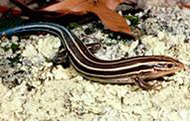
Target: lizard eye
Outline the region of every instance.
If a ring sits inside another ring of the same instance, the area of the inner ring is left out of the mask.
[[[167,64],[166,63],[167,68],[171,68],[175,66],[175,64],[171,63]]]

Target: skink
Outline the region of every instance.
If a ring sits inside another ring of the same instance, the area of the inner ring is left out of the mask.
[[[63,46],[67,50],[69,57],[68,55],[69,60],[75,69],[86,78],[92,80],[103,83],[126,84],[136,84],[144,89],[149,89],[153,87],[149,84],[149,80],[151,80],[168,75],[173,74],[178,71],[182,70],[184,68],[184,64],[170,57],[158,55],[150,56],[140,56],[127,58],[123,58],[118,60],[102,60],[94,56],[89,50],[73,33],[62,26],[57,24],[45,22],[39,22],[35,23],[21,26],[11,29],[7,30],[1,33],[0,32],[0,36],[6,35],[9,36],[22,33],[31,32],[46,32],[50,33],[59,37]]]

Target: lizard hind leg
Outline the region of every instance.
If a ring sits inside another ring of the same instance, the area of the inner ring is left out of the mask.
[[[68,57],[68,51],[65,49],[63,49],[55,55],[52,60],[51,60],[54,66],[57,65],[61,65],[65,68],[69,66]]]

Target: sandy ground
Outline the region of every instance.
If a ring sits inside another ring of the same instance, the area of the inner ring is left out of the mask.
[[[22,37],[2,38],[0,42],[0,100],[0,120],[3,121],[73,121],[87,121],[91,120],[98,121],[179,121],[188,121],[190,118],[190,74],[189,76],[190,56],[189,52],[190,44],[190,16],[182,11],[178,7],[170,8],[163,8],[155,7],[150,9],[150,13],[148,13],[148,18],[138,24],[144,34],[139,40],[135,41],[124,40],[119,38],[118,39],[112,39],[100,31],[94,31],[90,38],[83,40],[87,43],[98,40],[102,43],[102,47],[95,55],[100,58],[105,59],[114,59],[126,56],[147,55],[167,55],[179,60],[185,64],[186,68],[182,71],[170,77],[164,77],[162,84],[163,87],[159,90],[143,90],[136,86],[128,85],[113,85],[96,83],[90,80],[85,79],[75,71],[73,67],[63,68],[62,66],[58,66],[52,70],[48,68],[53,64],[47,61],[48,59],[53,57],[58,50],[60,44],[59,39],[48,34],[38,36],[34,35]],[[85,34],[84,31],[88,28],[94,28],[92,26],[85,25],[72,31],[81,38]]]

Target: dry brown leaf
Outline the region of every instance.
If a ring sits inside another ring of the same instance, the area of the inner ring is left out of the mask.
[[[72,13],[81,14],[87,14],[87,10],[84,8],[90,4],[88,3],[92,1],[90,0],[65,0],[56,4],[54,4],[50,6],[43,9],[41,10],[46,11],[48,11],[57,12],[63,15]]]
[[[119,3],[135,4],[131,1],[133,0],[65,0],[58,3],[56,3],[45,8],[40,10],[33,10],[28,7],[19,0],[9,0],[12,2],[16,5],[22,9],[22,11],[26,13],[26,15],[31,16],[37,16],[41,15],[41,17],[58,17],[68,14],[72,15],[73,14],[78,15],[82,15],[86,14],[90,12],[93,13],[98,16],[105,25],[112,30],[112,31],[125,33],[129,35],[132,35],[132,33],[124,18],[115,12],[113,9],[115,9],[117,5],[121,4]]]
[[[129,35],[132,35],[130,28],[127,24],[124,18],[118,14],[114,11],[112,10],[118,5],[123,2],[129,3],[126,1],[128,0],[65,0],[61,2],[50,6],[43,9],[44,11],[48,11],[57,12],[63,15],[68,14],[80,14],[78,15],[86,14],[89,12],[91,12],[95,14],[100,18],[103,23],[113,31],[117,32],[121,32],[125,33]]]
[[[0,13],[4,14],[8,12],[9,12],[13,15],[15,15],[15,16],[20,14],[22,12],[20,10],[15,8],[11,8],[11,9],[5,6],[0,5]]]
[[[96,3],[96,7],[90,6],[88,7],[91,7],[90,12],[92,12],[96,14],[106,26],[108,26],[112,31],[119,32],[123,32],[127,34],[131,34],[130,35],[132,34],[130,28],[127,24],[124,18],[118,14],[114,11],[113,11],[108,8],[103,4],[101,2],[97,2],[99,3]]]

